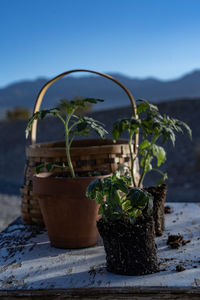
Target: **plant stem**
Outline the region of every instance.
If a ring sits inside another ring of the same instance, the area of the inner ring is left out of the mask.
[[[72,178],[75,178],[75,174],[71,159],[70,150],[71,142],[69,140],[69,135],[70,129],[68,129],[68,127],[69,121],[71,117],[73,112],[66,117],[66,121],[61,117],[59,113],[56,113],[57,117],[62,121],[65,127],[65,137],[66,149],[66,153],[68,165]]]
[[[138,186],[139,187],[141,187],[142,184],[145,176],[147,172],[146,169],[146,164],[149,153],[150,155],[150,151],[151,151],[153,146],[158,138],[156,135],[153,139],[152,137],[152,140],[147,152],[145,156],[143,170],[142,169],[142,174],[139,181]]]
[[[75,178],[75,174],[72,162],[71,160],[70,149],[71,144],[69,138],[69,134],[70,130],[68,128],[69,121],[71,117],[71,115],[70,115],[68,116],[67,116],[65,124],[65,131],[66,147],[66,153],[68,165],[72,178]]]
[[[72,178],[75,178],[74,168],[73,167],[71,159],[70,150],[70,144],[69,140],[68,129],[66,125],[65,130],[66,146],[66,153],[68,165]]]
[[[134,163],[135,159],[133,158],[132,143],[133,134],[135,133],[131,132],[130,131],[129,140],[129,147],[131,162],[131,175],[133,184],[136,188],[136,183],[134,173]]]
[[[147,172],[146,169],[146,163],[148,155],[150,151],[148,151],[145,157],[144,164],[142,171],[142,173],[140,177],[140,179],[138,185],[139,189],[141,187],[145,176]]]
[[[160,170],[155,168],[152,168],[152,171],[155,171],[161,174],[161,175],[165,175],[163,174],[165,173]]]

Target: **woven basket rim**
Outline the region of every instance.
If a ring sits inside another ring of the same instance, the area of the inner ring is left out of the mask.
[[[81,140],[74,140],[72,143],[71,149],[80,147],[82,145],[83,148],[91,147],[108,146],[112,145],[113,146],[118,145],[116,146],[123,145],[127,145],[128,143],[128,139],[120,139],[115,142],[114,143],[112,139],[101,139],[103,140],[97,139],[83,139],[85,140],[79,139]],[[35,143],[37,144],[27,146],[26,148],[30,148],[32,149],[36,148],[40,148],[42,149],[47,147],[48,149],[50,146],[54,146],[54,148],[63,148],[63,146],[60,146],[56,147],[57,144],[65,144],[65,141],[63,140],[59,140],[61,141],[44,142],[40,143]],[[93,144],[95,145],[86,145],[88,144],[92,143],[91,144],[95,143]],[[65,145],[64,146],[65,148]]]
[[[77,156],[82,155],[88,153],[93,154],[100,153],[106,153],[115,154],[120,153],[120,154],[124,153],[129,154],[129,149],[128,140],[123,139],[117,141],[115,144],[112,139],[107,139],[103,140],[97,139],[90,139],[86,140],[74,140],[74,148],[73,143],[71,148],[72,152],[72,156]],[[26,149],[26,154],[27,158],[36,157],[66,157],[65,142],[63,141],[55,141],[57,142],[42,143],[38,143],[33,145],[29,145]]]

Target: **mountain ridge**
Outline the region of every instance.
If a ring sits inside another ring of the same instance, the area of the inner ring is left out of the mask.
[[[129,104],[129,100],[124,91],[105,78],[90,75],[88,76],[70,76],[59,80],[50,87],[45,96],[43,107],[51,107],[57,105],[60,99],[66,98],[71,99],[76,96],[79,97],[92,97],[105,99],[105,104],[94,107],[98,109],[107,109],[113,107],[118,107]],[[200,70],[195,70],[184,75],[177,79],[164,81],[151,77],[143,78],[145,79],[134,78],[118,73],[109,73],[117,79],[129,89],[133,95],[135,99],[144,98],[152,102],[158,102],[167,101],[180,98],[196,98],[200,97]],[[5,87],[0,89],[0,109],[9,109],[17,105],[24,107],[33,108],[36,99],[39,92],[45,83],[50,79],[41,77],[34,80],[25,80],[11,84]]]

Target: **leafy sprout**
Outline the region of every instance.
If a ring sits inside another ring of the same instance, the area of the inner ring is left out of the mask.
[[[95,104],[99,102],[103,102],[105,100],[89,98],[84,99],[80,99],[67,102],[62,102],[61,106],[57,107],[47,110],[42,110],[33,114],[33,115],[29,120],[26,129],[25,134],[26,132],[26,138],[28,138],[30,132],[34,121],[37,119],[43,120],[46,116],[51,115],[55,116],[59,118],[63,124],[65,129],[65,140],[67,161],[70,173],[73,178],[75,177],[75,174],[71,159],[70,149],[72,142],[77,135],[82,136],[88,136],[91,130],[95,131],[103,139],[107,133],[104,126],[101,122],[97,121],[90,117],[82,116],[75,114],[77,110],[81,107],[85,107],[89,103]],[[65,112],[65,116],[63,116],[63,109]]]
[[[127,131],[129,135],[129,149],[131,160],[131,174],[134,186],[136,186],[136,181],[134,175],[134,164],[136,157],[133,152],[133,139],[134,135],[138,133],[141,126],[141,120],[138,119],[132,116],[131,118],[127,118],[119,120],[113,124],[113,128],[112,132],[113,140],[115,141],[121,136],[124,131]]]
[[[153,207],[153,199],[151,194],[146,191],[139,188],[128,188],[127,181],[126,183],[127,178],[117,177],[115,173],[112,177],[108,177],[103,180],[97,179],[92,182],[88,187],[86,192],[86,196],[91,199],[95,199],[100,206],[99,213],[105,221],[109,221],[123,219],[128,219],[133,225],[136,221],[137,217],[141,216],[145,209],[148,215],[152,215]]]
[[[124,131],[127,131],[129,136],[129,146],[131,162],[130,172],[131,174],[133,185],[141,187],[145,176],[148,172],[153,171],[160,173],[162,177],[157,184],[163,183],[167,178],[167,174],[162,172],[159,168],[166,160],[166,153],[163,147],[157,144],[159,138],[162,138],[162,144],[164,145],[170,139],[174,147],[175,145],[176,133],[184,133],[184,129],[186,131],[190,138],[192,138],[192,133],[190,127],[185,123],[179,120],[170,117],[166,115],[161,115],[159,111],[157,106],[154,105],[143,99],[139,99],[137,102],[137,114],[139,115],[139,119],[134,117],[123,119],[116,121],[113,125],[113,129],[112,133],[114,142],[120,137]],[[137,157],[133,151],[132,147],[134,135],[140,131],[142,140],[139,146],[139,153],[141,157],[140,162],[141,170],[141,174],[138,184],[136,181],[134,171],[134,164]],[[155,157],[157,161],[157,168],[152,168],[152,162]]]
[[[84,115],[90,111],[91,111],[93,103],[90,102],[92,101],[85,103],[85,105],[83,106],[79,106],[76,111],[76,115]],[[71,102],[67,99],[61,99],[59,102],[58,107],[60,110],[61,115],[65,115],[65,104]],[[75,97],[74,96],[73,101],[77,102],[81,100],[84,100],[84,98],[79,97]]]

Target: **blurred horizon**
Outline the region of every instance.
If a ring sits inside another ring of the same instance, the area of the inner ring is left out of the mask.
[[[196,69],[191,70],[180,75],[175,77],[164,79],[154,76],[148,75],[150,76],[134,76],[128,75],[122,72],[108,72],[102,71],[102,73],[111,75],[112,76],[116,76],[120,77],[121,76],[127,78],[131,80],[139,80],[143,81],[148,80],[154,80],[159,81],[165,83],[179,80],[189,75],[197,73],[200,73],[200,68],[196,68]],[[55,74],[51,76],[53,77],[45,76],[41,76],[39,75],[35,77],[31,78],[24,78],[12,81],[3,86],[0,86],[0,90],[16,84],[19,84],[23,82],[34,82],[38,80],[50,80],[60,74]],[[72,78],[76,78],[78,79],[84,77],[96,77],[96,75],[95,74],[83,73],[73,73],[75,74],[70,74],[67,78],[71,77]],[[68,68],[67,70],[62,70],[64,71],[60,73],[62,73],[70,70]],[[94,70],[92,71],[96,71],[98,72],[99,70],[92,69]],[[65,78],[64,76],[63,79]]]

